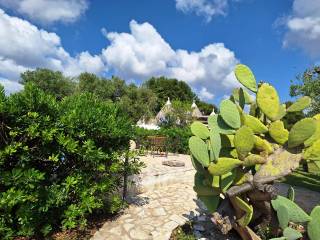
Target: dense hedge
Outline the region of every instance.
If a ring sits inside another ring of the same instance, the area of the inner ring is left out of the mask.
[[[167,137],[167,141],[166,145],[169,152],[176,153],[187,154],[189,153],[188,142],[189,139],[192,135],[189,125],[185,127],[179,127],[161,128],[158,130],[149,130],[141,128],[136,128],[135,135],[135,139],[137,143],[146,146],[148,145],[147,141],[147,137],[150,136],[165,136]]]
[[[92,94],[80,94],[64,98],[61,102],[32,85],[27,84],[24,91],[5,98],[3,89],[0,84],[0,239],[7,239],[13,236],[36,236],[46,235],[54,229],[61,227],[65,229],[81,226],[85,226],[88,215],[102,209],[111,212],[118,210],[121,202],[119,197],[116,193],[122,183],[123,164],[122,155],[127,151],[129,140],[133,135],[132,123],[112,104],[101,101]],[[128,169],[138,170],[138,166],[133,163]]]

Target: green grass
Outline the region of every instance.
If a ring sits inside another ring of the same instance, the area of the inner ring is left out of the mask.
[[[309,173],[302,170],[304,169],[300,168],[299,168],[292,174],[286,177],[284,181],[283,182],[288,184],[294,186],[302,187],[310,190],[320,192],[320,172],[318,173]]]

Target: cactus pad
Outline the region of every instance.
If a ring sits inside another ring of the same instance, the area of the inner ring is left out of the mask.
[[[289,134],[288,130],[285,129],[284,126],[283,122],[279,120],[276,121],[271,123],[269,127],[269,133],[272,138],[278,143],[282,145],[284,145],[288,140]]]
[[[234,99],[240,103],[241,99],[242,98],[245,104],[251,104],[253,102],[252,98],[249,93],[245,90],[241,88],[235,88],[233,91],[232,96],[233,94]]]
[[[219,204],[220,197],[218,196],[198,196],[200,200],[204,203],[210,213],[214,213],[216,210]]]
[[[244,125],[248,126],[255,134],[259,134],[264,133],[268,131],[268,128],[258,119],[250,115],[244,115]]]
[[[244,86],[250,90],[254,92],[257,92],[257,86],[255,78],[250,68],[245,65],[241,64],[238,64],[235,69],[235,75],[238,81]]]
[[[253,207],[244,201],[240,198],[239,197],[235,197],[234,199],[235,203],[237,206],[238,207],[246,213],[239,219],[238,218],[238,223],[243,227],[247,226],[250,222],[252,218],[253,214]]]
[[[279,207],[277,211],[277,216],[279,223],[280,227],[284,230],[288,225],[289,221],[289,213],[287,207],[283,205],[279,206]]]
[[[215,131],[217,131],[222,134],[232,134],[236,131],[235,130],[226,124],[220,115],[215,115],[213,116],[209,116],[208,118],[208,122],[209,128]]]
[[[318,120],[314,118],[316,121],[316,130],[312,136],[304,142],[304,145],[307,147],[312,145],[316,140],[320,139],[320,119]]]
[[[244,166],[248,167],[253,166],[257,164],[262,164],[266,162],[267,161],[266,158],[263,157],[259,155],[253,154],[252,154],[248,156],[244,159]]]
[[[196,136],[192,136],[189,140],[189,148],[192,154],[195,158],[197,160],[205,167],[208,167],[210,162],[208,152],[208,148],[205,142],[200,138]]]
[[[210,130],[210,135],[211,149],[212,153],[213,152],[214,158],[216,161],[219,157],[221,148],[221,138],[219,133],[213,130]]]
[[[278,94],[274,87],[266,83],[264,83],[259,87],[257,95],[257,103],[262,112],[271,120],[273,120],[277,118],[278,117],[280,104]]]
[[[269,154],[271,154],[273,152],[273,148],[271,144],[268,141],[257,136],[254,136],[255,139],[254,148],[259,151],[265,152]]]
[[[216,176],[220,176],[225,174],[229,172],[235,168],[240,165],[242,165],[243,162],[237,159],[231,158],[219,158],[217,162],[218,163],[210,163],[208,169],[211,175]]]
[[[240,127],[241,123],[240,119],[240,115],[238,111],[237,107],[231,100],[225,99],[227,100],[223,100],[220,105],[220,113],[222,118],[226,124],[235,129],[237,129]]]
[[[221,135],[221,144],[223,148],[233,148],[234,146],[234,135]]]
[[[202,139],[207,139],[209,136],[209,131],[207,127],[202,123],[198,121],[196,121],[191,124],[191,132],[196,136],[197,136]]]
[[[235,148],[237,149],[237,152],[240,158],[243,158],[247,156],[249,152],[253,149],[255,141],[253,132],[252,131],[249,127],[245,126],[242,126],[236,133],[234,139]]]
[[[288,240],[295,240],[300,239],[302,238],[302,234],[298,231],[292,228],[288,227],[284,229],[283,233],[284,237]]]
[[[289,133],[288,144],[288,145],[290,148],[299,146],[301,144],[309,138],[315,133],[317,125],[316,122],[316,120],[311,118],[306,118],[304,119],[303,119],[294,124]]]
[[[307,96],[305,96],[300,98],[290,106],[287,110],[287,112],[292,112],[301,111],[310,106],[311,102],[311,98]]]
[[[316,206],[312,211],[310,217],[311,215],[312,220],[308,223],[308,235],[310,239],[311,240],[319,240],[320,238],[320,206]]]
[[[296,223],[300,223],[307,222],[311,220],[310,216],[303,211],[298,205],[286,198],[279,195],[278,195],[276,199],[271,201],[272,205],[272,206],[277,212],[280,206],[284,206],[287,207],[289,215],[289,221],[295,222]]]
[[[307,160],[320,161],[320,139],[317,140],[317,141],[312,144],[312,146],[305,150],[305,152],[303,154],[303,158]]]

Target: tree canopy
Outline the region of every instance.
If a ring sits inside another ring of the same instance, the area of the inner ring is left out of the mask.
[[[181,107],[180,111],[190,108],[193,100],[195,100],[201,112],[207,116],[211,113],[213,108],[217,109],[215,105],[201,101],[186,82],[175,79],[171,79],[163,77],[155,78],[154,77],[146,81],[141,87],[134,84],[127,84],[124,80],[114,76],[110,79],[104,78],[91,73],[81,73],[77,78],[71,78],[64,76],[62,72],[39,68],[33,71],[27,71],[21,74],[21,84],[31,83],[45,92],[54,96],[59,100],[70,95],[82,93],[92,93],[103,100],[113,102],[129,115],[133,121],[137,121],[143,117],[147,119],[155,115],[161,108],[167,100],[168,97]]]
[[[312,100],[312,102],[309,113],[307,114],[312,115],[319,113],[320,113],[320,66],[315,66],[313,67],[308,69],[301,75],[297,76],[296,80],[292,81],[292,85],[290,87],[290,94],[292,97],[297,96],[309,96]]]
[[[21,74],[21,83],[23,84],[32,83],[45,92],[54,95],[57,99],[61,99],[66,96],[73,94],[76,85],[74,81],[70,78],[66,77],[59,71],[54,71],[47,69],[38,68],[37,70],[31,71],[29,70]]]

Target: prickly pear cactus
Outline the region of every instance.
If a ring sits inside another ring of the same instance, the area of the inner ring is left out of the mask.
[[[257,84],[250,68],[244,65],[238,65],[235,70],[235,76],[244,88],[238,88],[234,90],[230,98],[221,102],[219,115],[209,116],[207,126],[199,122],[194,122],[191,126],[193,135],[188,142],[194,167],[197,171],[196,176],[195,190],[199,198],[216,218],[222,213],[221,208],[229,206],[225,213],[233,209],[233,216],[228,215],[230,223],[243,239],[251,239],[244,236],[253,236],[252,239],[260,239],[250,228],[255,212],[265,217],[266,221],[271,221],[271,201],[275,196],[274,190],[271,184],[275,180],[289,174],[299,166],[299,162],[303,159],[315,162],[320,166],[320,115],[310,118],[303,119],[295,124],[290,131],[285,128],[281,120],[288,112],[301,111],[308,107],[312,100],[308,97],[300,98],[288,108],[280,102],[280,98],[275,88],[267,83]],[[293,211],[288,211],[282,203],[286,201],[281,199],[272,203],[273,208],[285,213],[281,218],[282,231],[289,220],[300,221],[310,218],[290,203]],[[221,216],[220,220],[215,223],[225,222],[225,216]],[[245,89],[247,89],[256,95],[254,99]],[[316,229],[311,227],[312,234],[318,234]],[[286,230],[287,235],[292,230]],[[249,113],[245,109],[250,109]],[[262,205],[266,209],[261,209]]]

